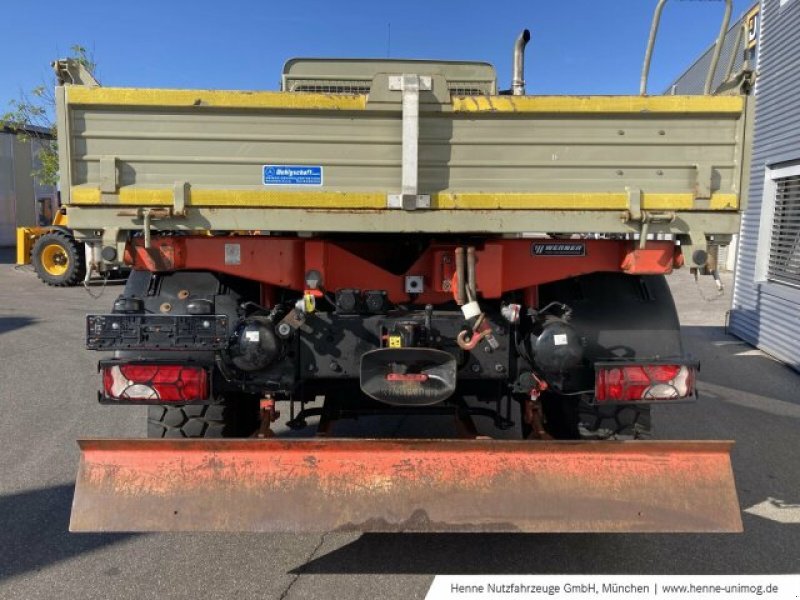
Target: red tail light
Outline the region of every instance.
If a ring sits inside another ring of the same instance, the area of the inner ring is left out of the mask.
[[[130,364],[126,365],[103,365],[102,370],[104,395],[107,399],[121,401],[158,403],[156,402],[192,402],[206,400],[209,395],[208,373],[205,368],[192,366],[149,364],[151,365]]]
[[[644,402],[685,399],[693,395],[696,369],[689,365],[634,365],[616,366],[604,365],[598,367],[596,371],[595,398],[596,402]]]

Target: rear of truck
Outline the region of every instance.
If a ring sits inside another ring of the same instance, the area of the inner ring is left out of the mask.
[[[102,273],[123,263],[134,269],[110,313],[87,316],[87,347],[102,352],[100,403],[148,405],[148,440],[84,440],[71,525],[72,530],[226,530],[737,531],[741,526],[727,442],[652,442],[651,407],[696,401],[697,363],[683,350],[678,317],[664,276],[681,267],[713,273],[715,252],[737,232],[746,186],[751,105],[746,96],[530,96],[499,93],[493,67],[480,63],[307,59],[287,62],[280,92],[105,88],[77,77],[56,88],[62,193],[72,229],[91,250],[91,268]],[[455,440],[372,440],[336,438],[336,421],[364,415],[452,415]],[[312,439],[289,439],[272,431],[276,420],[305,432],[311,418],[317,425]],[[478,425],[516,431],[519,440],[492,440],[478,434]]]

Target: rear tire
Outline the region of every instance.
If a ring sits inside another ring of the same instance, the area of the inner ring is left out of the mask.
[[[41,236],[35,242],[31,252],[31,262],[38,277],[45,283],[52,286],[63,287],[75,285],[84,278],[86,271],[84,245],[73,238],[69,233],[56,229]]]
[[[147,438],[216,438],[249,437],[258,426],[257,404],[236,398],[236,401],[221,404],[169,406],[160,405],[148,407]]]
[[[641,440],[652,439],[652,423],[650,405],[619,405],[597,406],[582,402],[579,406],[579,419],[578,428],[581,439],[594,440]]]
[[[556,440],[644,440],[652,438],[652,425],[650,405],[615,405],[597,406],[584,401],[578,401],[576,397],[562,396],[547,391],[541,396],[542,409],[544,417],[544,429]],[[521,417],[522,435],[525,440],[531,432],[531,428]]]

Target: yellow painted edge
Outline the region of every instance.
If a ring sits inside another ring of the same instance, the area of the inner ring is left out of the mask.
[[[367,95],[296,93],[260,91],[193,90],[67,86],[67,104],[74,105],[192,107],[196,106],[224,108],[350,110],[365,110],[367,103]],[[454,112],[581,113],[742,113],[745,99],[738,96],[466,96],[452,98]]]
[[[453,111],[458,112],[508,112],[531,113],[741,113],[744,109],[744,98],[737,96],[466,96],[453,98]]]
[[[276,92],[272,91],[253,91],[190,90],[73,86],[66,86],[67,105],[149,106],[178,107],[212,107],[216,108],[291,109],[362,110],[366,108],[367,95],[344,95]]]
[[[386,209],[386,197],[385,193],[321,191],[312,192],[259,190],[214,190],[192,189],[187,199],[187,205],[199,207],[253,207],[276,208],[344,209]],[[625,210],[628,206],[628,196],[624,193],[440,193],[431,196],[432,208],[485,210],[489,209],[584,210]],[[118,195],[118,205],[168,206],[173,204],[173,189],[122,188]],[[692,193],[644,193],[641,207],[652,210],[693,210],[696,203]],[[101,205],[101,194],[98,188],[78,186],[71,189],[71,203],[75,205]],[[734,210],[738,208],[737,194],[715,193],[709,203],[710,210]]]

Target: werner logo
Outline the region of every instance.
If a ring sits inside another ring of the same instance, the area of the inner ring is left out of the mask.
[[[316,186],[321,186],[323,182],[323,166],[290,165],[263,165],[263,184],[268,186],[275,185]]]
[[[531,254],[535,256],[585,256],[585,244],[582,242],[539,242],[532,244],[531,250]]]

